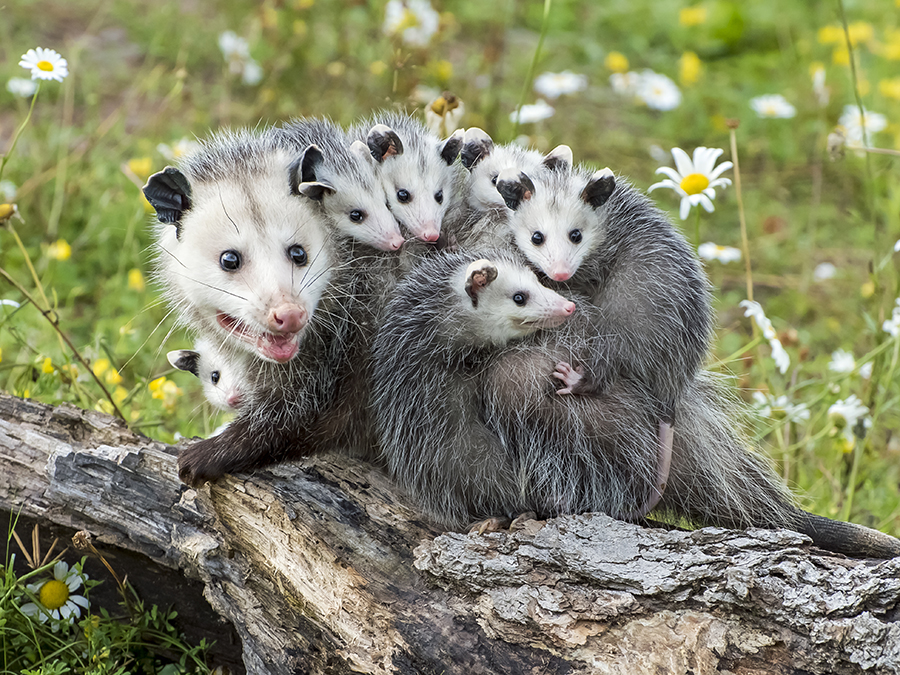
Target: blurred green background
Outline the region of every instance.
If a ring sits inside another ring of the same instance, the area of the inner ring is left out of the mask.
[[[672,164],[670,148],[716,147],[731,157],[727,120],[734,120],[755,293],[792,360],[785,375],[776,371],[766,343],[714,367],[734,375],[743,399],[771,397],[751,432],[810,510],[900,533],[897,338],[884,328],[896,305],[900,200],[896,152],[900,145],[900,2],[844,2],[848,31],[844,31],[839,3],[711,0],[697,3],[640,0],[531,2],[455,0],[361,1],[288,0],[257,3],[203,0],[149,3],[125,0],[19,0],[0,8],[0,80],[30,77],[17,61],[30,47],[52,47],[69,61],[64,82],[44,82],[0,181],[0,203],[16,204],[20,215],[0,231],[0,265],[22,288],[0,278],[0,298],[24,304],[0,306],[0,387],[21,396],[111,411],[99,387],[40,312],[24,301],[24,289],[46,309],[95,371],[133,427],[160,439],[209,433],[221,421],[201,399],[199,383],[186,373],[171,373],[164,352],[190,344],[173,326],[152,282],[151,212],[138,190],[149,174],[164,167],[185,145],[219,127],[267,125],[298,115],[328,116],[346,125],[380,107],[418,111],[445,89],[464,101],[463,126],[481,126],[499,142],[519,141],[543,150],[569,143],[577,161],[625,174],[642,190],[659,180],[656,168]],[[716,291],[719,331],[713,362],[741,351],[752,339],[751,324],[737,304],[746,297],[744,262],[705,262]],[[734,185],[716,192],[715,212],[699,216],[700,241],[741,248],[737,192]],[[610,76],[647,69],[667,76],[681,93],[679,105],[658,111],[632,92],[616,91]],[[857,101],[885,118],[870,140],[877,153],[827,146],[828,136]],[[0,88],[0,150],[7,152],[32,103],[11,85]],[[554,97],[534,91],[529,76],[565,71],[583,75],[585,87]],[[792,117],[762,117],[750,106],[753,97],[779,93],[795,108]],[[678,197],[667,189],[651,193],[695,245],[696,207],[685,222],[678,220]],[[543,97],[554,110],[546,119],[517,125],[510,119],[517,106]],[[853,395],[868,409],[858,420],[844,418],[828,408]],[[829,367],[838,348],[854,355],[851,371],[842,374]]]

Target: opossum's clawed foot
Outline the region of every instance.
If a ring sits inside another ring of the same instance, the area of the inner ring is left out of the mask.
[[[476,523],[472,525],[469,529],[470,534],[476,533],[480,535],[489,532],[496,532],[507,528],[511,522],[510,518],[503,516],[495,516]]]
[[[537,514],[533,511],[527,511],[519,515],[510,522],[509,527],[509,531],[517,531],[526,529],[526,523],[537,520],[538,518]]]
[[[579,386],[582,382],[584,378],[583,374],[585,370],[580,366],[573,368],[568,362],[559,362],[552,376],[561,381],[565,386],[555,391],[559,395],[565,395],[578,393]]]
[[[182,482],[195,488],[208,481],[214,481],[221,477],[227,472],[227,468],[217,456],[217,444],[218,436],[197,442],[182,452],[178,459],[179,477]]]

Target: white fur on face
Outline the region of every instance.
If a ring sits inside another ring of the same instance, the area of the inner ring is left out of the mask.
[[[591,207],[580,198],[580,190],[556,189],[538,183],[535,196],[521,203],[510,220],[510,226],[517,246],[533,265],[537,267],[550,279],[564,281],[572,277],[578,270],[585,258],[602,244],[604,235],[600,221]]]
[[[265,173],[252,178],[243,177],[192,185],[193,207],[181,217],[181,238],[177,240],[174,225],[163,225],[159,238],[161,275],[173,304],[181,310],[183,320],[205,334],[219,335],[226,344],[274,361],[253,338],[270,336],[269,315],[275,307],[292,306],[311,318],[329,280],[333,261],[322,214],[307,198],[290,194],[287,167],[291,158],[286,154],[278,153],[273,155]],[[222,252],[233,251],[240,255],[242,265],[235,271],[226,271],[221,264]],[[298,267],[287,253],[296,244],[306,253],[307,264]],[[240,330],[225,329],[216,318],[223,313],[239,322]]]
[[[477,306],[473,306],[472,300],[465,291],[466,268],[460,270],[455,286],[468,315],[465,330],[479,342],[502,345],[524,337],[541,329],[559,325],[569,317],[575,309],[575,305],[564,297],[540,284],[533,272],[525,267],[504,261],[493,261],[498,273],[496,279],[478,293]]]
[[[246,400],[251,388],[248,370],[251,358],[243,352],[239,353],[227,352],[219,347],[219,343],[208,338],[199,338],[195,344],[195,349],[200,355],[198,363],[198,376],[201,381],[204,394],[209,402],[216,408],[227,411],[234,411]]]
[[[479,211],[484,211],[500,209],[506,210],[506,205],[503,198],[497,190],[496,185],[496,180],[501,171],[505,169],[515,168],[529,175],[533,175],[540,167],[543,157],[539,152],[509,145],[494,147],[489,155],[485,157],[474,166],[466,180],[467,196],[468,202],[471,207]]]
[[[355,240],[381,250],[397,250],[402,247],[404,239],[397,221],[386,204],[380,186],[374,182],[370,189],[363,189],[358,185],[344,185],[344,181],[337,180],[333,182],[337,192],[323,196],[323,206],[326,213],[342,236]]]

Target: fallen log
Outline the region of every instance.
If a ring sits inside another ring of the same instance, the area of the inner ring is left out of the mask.
[[[712,528],[686,532],[644,528],[593,514],[527,522],[517,531],[474,535],[440,532],[423,520],[377,467],[334,454],[225,479],[196,491],[178,481],[175,448],[132,433],[110,416],[65,405],[56,408],[0,394],[0,509],[51,524],[90,532],[100,552],[129,551],[202,583],[204,596],[216,614],[232,624],[240,638],[247,673],[715,673],[900,673],[900,559],[885,561],[850,560],[814,549],[807,537],[786,530],[738,532]]]

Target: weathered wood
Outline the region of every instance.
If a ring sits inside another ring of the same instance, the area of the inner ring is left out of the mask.
[[[711,528],[690,532],[644,529],[596,514],[526,522],[521,530],[480,536],[438,532],[420,519],[377,467],[331,454],[191,490],[178,482],[174,449],[130,432],[109,416],[66,406],[55,408],[0,395],[0,508],[95,534],[97,545],[131,550],[203,582],[207,600],[240,634],[248,673],[638,673],[642,672],[823,673],[900,672],[900,560],[879,562],[846,560],[811,549],[807,537],[786,531],[734,532]]]

